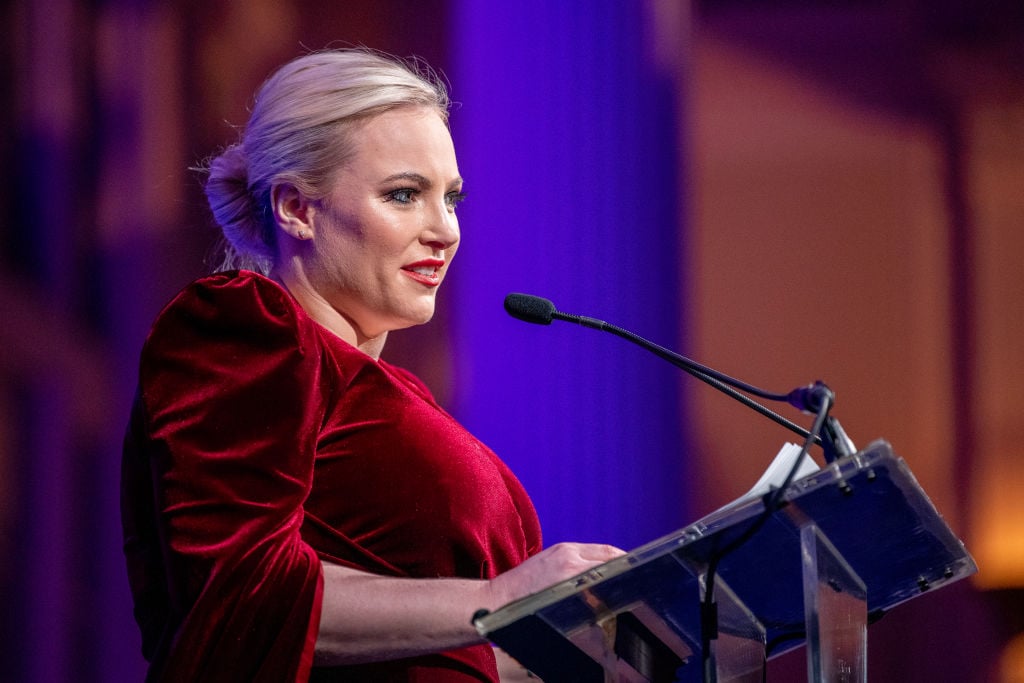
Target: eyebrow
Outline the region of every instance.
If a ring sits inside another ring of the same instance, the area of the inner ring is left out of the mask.
[[[424,187],[430,187],[434,184],[428,178],[419,173],[408,171],[390,175],[381,182],[386,183],[401,180],[414,182]],[[460,185],[464,182],[463,178],[461,176],[454,178],[449,187]]]

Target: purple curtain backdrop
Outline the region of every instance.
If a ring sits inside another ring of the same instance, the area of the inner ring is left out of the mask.
[[[502,309],[504,295],[516,291],[548,297],[562,310],[604,319],[670,347],[678,346],[681,292],[679,275],[681,191],[678,116],[671,74],[660,71],[654,59],[649,3],[527,0],[523,3],[461,2],[455,12],[453,97],[460,102],[451,119],[469,199],[461,210],[463,240],[451,280],[457,305],[453,354],[456,365],[454,410],[463,421],[501,454],[521,477],[539,509],[547,543],[565,540],[605,541],[632,548],[686,523],[686,436],[682,424],[682,375],[671,366],[611,335],[565,323],[542,327],[513,320]]]

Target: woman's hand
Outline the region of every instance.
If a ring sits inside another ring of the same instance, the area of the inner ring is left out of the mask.
[[[417,579],[380,576],[322,561],[324,581],[323,600],[314,663],[319,666],[388,660],[458,648],[485,642],[471,624],[471,616],[477,608],[495,609],[624,554],[621,550],[608,545],[564,543],[550,547],[490,581],[466,579]]]
[[[490,602],[493,609],[536,592],[553,584],[584,572],[598,565],[625,554],[622,550],[613,546],[602,544],[560,543],[546,549],[514,568],[496,577],[489,582],[489,588],[492,598]]]

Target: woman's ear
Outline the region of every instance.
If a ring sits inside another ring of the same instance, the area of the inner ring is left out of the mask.
[[[313,222],[312,218],[315,211],[312,201],[293,185],[289,183],[275,184],[271,189],[270,202],[274,215],[275,222],[282,231],[294,238],[300,240],[307,240],[312,239],[314,235]]]

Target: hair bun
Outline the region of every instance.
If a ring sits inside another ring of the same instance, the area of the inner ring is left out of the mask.
[[[273,260],[272,238],[258,205],[249,188],[249,171],[247,155],[241,144],[234,144],[227,148],[209,163],[205,192],[214,217],[236,257],[236,262],[233,266],[259,270],[260,262]],[[242,255],[247,255],[252,262],[242,262]]]

